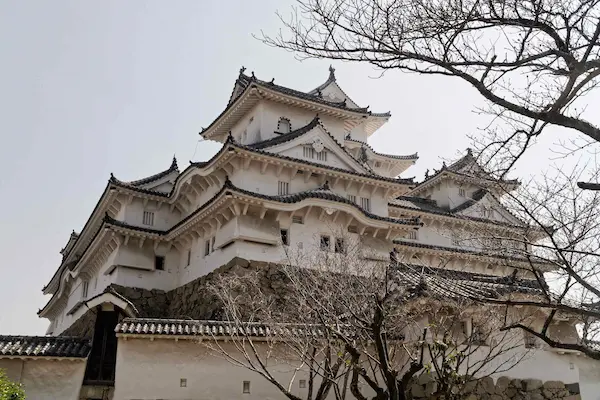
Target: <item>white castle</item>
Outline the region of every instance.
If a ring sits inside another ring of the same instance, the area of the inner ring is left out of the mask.
[[[175,159],[167,170],[129,183],[112,176],[81,232],[72,234],[62,251],[62,262],[42,292],[52,296],[38,315],[51,321],[45,338],[0,336],[0,366],[24,383],[30,399],[181,399],[282,398],[277,390],[250,372],[212,357],[196,343],[187,339],[203,334],[189,329],[199,321],[182,321],[183,316],[199,320],[213,317],[198,309],[204,295],[193,290],[211,272],[231,262],[279,263],[285,259],[285,247],[306,251],[342,251],[344,238],[332,235],[332,228],[357,239],[370,251],[364,256],[386,261],[395,247],[397,257],[456,272],[452,277],[466,291],[534,293],[539,284],[526,271],[527,259],[505,255],[512,242],[483,243],[466,239],[482,229],[498,233],[498,238],[526,234],[532,242],[542,236],[508,211],[499,200],[503,192],[517,187],[520,182],[509,180],[493,184],[470,152],[454,163],[443,166],[420,182],[398,177],[418,160],[417,154],[382,154],[368,144],[369,137],[391,118],[389,112],[378,113],[356,104],[339,86],[332,67],[327,81],[307,93],[248,76],[242,67],[225,110],[200,134],[204,139],[222,142],[222,149],[208,161],[194,162],[181,171]],[[515,377],[555,380],[580,385],[582,392],[590,383],[582,364],[584,357],[544,347],[528,339],[525,346],[539,346],[534,355],[510,372]],[[558,321],[552,329],[565,340],[578,336],[569,318]],[[504,250],[502,254],[489,250],[495,246]]]

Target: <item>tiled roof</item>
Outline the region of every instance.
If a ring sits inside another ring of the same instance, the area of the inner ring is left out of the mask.
[[[202,211],[223,194],[227,192],[237,193],[262,199],[285,203],[294,203],[311,198],[322,199],[350,205],[358,210],[367,217],[373,219],[403,225],[413,225],[417,226],[421,224],[419,218],[393,218],[380,216],[365,210],[355,203],[342,196],[331,191],[327,183],[323,186],[318,188],[288,195],[267,195],[253,192],[237,187],[227,178],[222,188],[209,200],[185,218],[180,221],[168,230],[159,230],[143,227],[130,225],[122,221],[117,220],[107,215],[105,217],[105,222],[113,225],[158,235],[165,235],[174,230]]]
[[[473,194],[470,199],[469,199],[458,206],[450,210],[450,213],[456,213],[467,209],[474,205],[482,199],[490,192],[484,189],[480,189],[473,193]]]
[[[500,253],[494,253],[464,249],[460,248],[443,246],[400,240],[394,240],[394,243],[399,245],[418,248],[445,251],[456,253],[467,254],[476,256],[497,258],[517,262],[530,262],[536,264],[551,264],[547,260],[536,258],[526,259],[528,258],[507,256]]]
[[[268,324],[247,322],[239,324],[223,321],[167,319],[126,318],[115,327],[116,334],[156,335],[199,336],[220,337],[224,336],[283,337],[295,336],[326,337],[327,333],[320,325],[292,324]]]
[[[427,289],[428,296],[437,296],[441,298],[454,298],[458,297],[477,298],[496,298],[508,293],[541,293],[541,287],[536,280],[517,279],[510,276],[503,277],[437,268],[426,267],[417,265],[398,263],[394,276],[404,287],[408,286],[414,290],[420,286],[421,290]]]
[[[86,358],[91,348],[91,343],[87,340],[74,337],[50,336],[0,336],[0,358],[5,357],[55,357]]]
[[[273,80],[269,82],[257,79],[254,75],[248,76],[242,72],[239,76],[237,82],[243,89],[255,85],[260,86],[288,95],[298,98],[349,111],[380,117],[388,117],[392,115],[388,112],[384,113],[373,113],[367,109],[370,107],[349,108],[345,100],[341,102],[330,101],[325,99],[318,95],[318,91],[315,93],[308,93],[296,90],[275,84]],[[235,99],[230,102],[234,103]]]
[[[174,156],[171,164],[168,169],[148,177],[133,181],[127,182],[127,184],[134,186],[139,186],[156,181],[168,175],[173,172],[179,172],[176,157]]]
[[[362,144],[362,146],[367,148],[373,153],[377,155],[382,156],[389,158],[403,160],[417,160],[418,158],[418,153],[416,153],[409,155],[394,155],[382,153],[375,151],[368,143],[361,141],[348,137],[345,138],[346,141],[350,141]]]

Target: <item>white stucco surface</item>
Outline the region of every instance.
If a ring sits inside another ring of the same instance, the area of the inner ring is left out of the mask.
[[[85,360],[71,360],[43,359],[33,358],[25,359],[15,358],[13,359],[0,359],[0,369],[5,369],[9,378],[14,381],[22,384],[24,388],[27,400],[75,400],[79,399],[80,388],[82,383],[86,365]]]

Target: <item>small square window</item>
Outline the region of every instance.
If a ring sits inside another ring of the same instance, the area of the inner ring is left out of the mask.
[[[89,283],[88,281],[84,281],[82,284],[82,297],[83,299],[87,298],[88,294]]]
[[[248,394],[250,393],[250,381],[243,381],[243,393]]]
[[[299,381],[299,388],[306,388],[306,380],[302,379],[300,380]]]
[[[144,225],[153,226],[154,224],[154,212],[146,211],[144,211],[143,214],[143,221],[142,221]]]
[[[335,243],[335,253],[340,253],[344,254],[346,251],[346,249],[344,239],[340,238],[336,238]]]
[[[180,387],[187,387],[187,379],[183,378],[181,379],[180,380]]]
[[[280,230],[282,244],[285,245],[289,245],[289,236],[288,231],[287,229],[284,229]]]
[[[155,270],[164,270],[165,262],[165,257],[163,256],[155,256]]]
[[[325,251],[329,251],[330,249],[330,237],[326,235],[321,235],[320,240],[320,250]]]
[[[289,182],[278,181],[278,195],[285,195],[289,194]]]

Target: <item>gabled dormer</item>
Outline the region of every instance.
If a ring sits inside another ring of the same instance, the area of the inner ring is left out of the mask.
[[[335,102],[341,103],[345,103],[349,108],[360,108],[343,90],[338,84],[336,78],[335,73],[335,69],[330,65],[328,79],[322,84],[308,93],[308,94],[320,97],[321,98]]]
[[[382,176],[389,177],[395,177],[399,175],[411,166],[415,164],[418,159],[418,153],[407,155],[395,155],[376,152],[368,143],[353,139],[349,133],[344,140],[344,148],[357,159],[368,166],[376,173]]]
[[[60,253],[63,257],[63,258],[67,256],[73,247],[77,240],[79,236],[79,234],[74,231],[72,231],[72,232],[67,243],[63,249],[61,249]]]
[[[372,171],[368,165],[358,160],[341,145],[328,131],[323,124],[317,115],[307,124],[299,128],[286,133],[279,133],[276,137],[248,145],[248,147],[297,159],[305,160],[333,167],[345,169],[349,171],[361,173],[371,173]]]
[[[448,209],[455,209],[473,198],[478,191],[483,189],[499,197],[508,191],[516,189],[520,184],[517,180],[496,179],[481,166],[473,155],[471,149],[467,149],[467,154],[448,166],[444,162],[441,168],[430,175],[427,170],[424,180],[415,187],[408,195],[435,200],[439,206]]]
[[[124,183],[142,189],[155,191],[165,193],[169,193],[172,189],[179,173],[176,157],[174,156],[171,164],[169,168],[156,174],[137,180]]]

